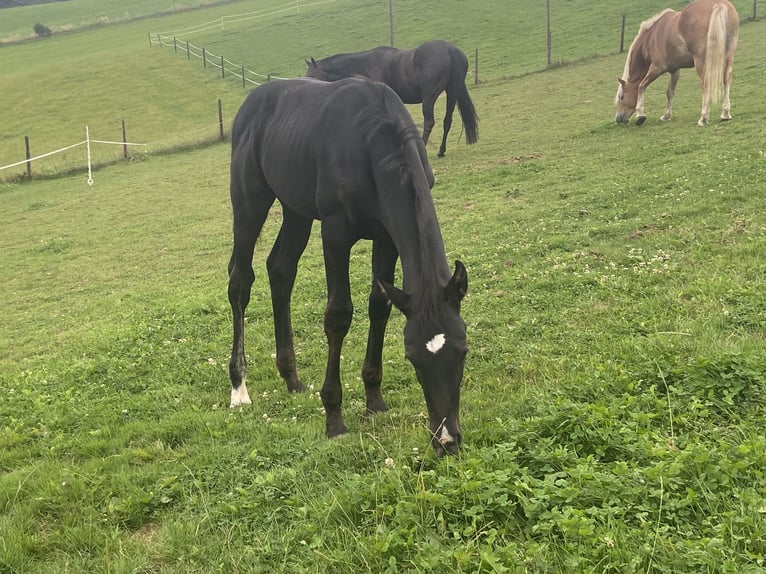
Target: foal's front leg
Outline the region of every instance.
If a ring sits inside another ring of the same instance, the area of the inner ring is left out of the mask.
[[[372,264],[372,284],[368,304],[369,328],[366,355],[362,370],[362,376],[365,388],[366,402],[366,414],[370,415],[379,412],[386,412],[388,408],[382,396],[381,390],[382,372],[382,352],[386,328],[391,311],[391,303],[380,284],[380,280],[393,284],[395,267],[398,256],[395,245],[390,241],[375,241],[373,245]]]
[[[343,421],[341,409],[342,399],[342,389],[340,375],[340,360],[343,341],[350,327],[353,313],[353,306],[350,293],[349,272],[349,261],[352,242],[346,237],[343,226],[335,226],[326,219],[322,221],[322,233],[325,268],[328,292],[326,309],[324,319],[324,328],[328,343],[328,355],[325,378],[320,394],[326,415],[326,435],[331,438],[349,432]]]

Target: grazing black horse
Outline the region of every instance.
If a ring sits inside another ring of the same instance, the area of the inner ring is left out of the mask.
[[[454,275],[449,266],[430,190],[434,180],[423,143],[409,114],[397,95],[385,85],[358,78],[329,83],[304,78],[269,82],[253,90],[239,109],[233,125],[230,192],[233,209],[233,252],[230,260],[228,293],[233,315],[233,345],[229,368],[232,387],[231,407],[250,402],[245,383],[244,316],[254,278],[252,266],[253,248],[275,198],[282,204],[283,223],[267,261],[273,309],[278,369],[290,392],[305,389],[297,374],[291,322],[291,296],[299,259],[308,242],[313,220],[320,220],[327,285],[324,328],[328,342],[328,357],[321,397],[326,413],[326,431],[329,438],[347,432],[341,413],[340,359],[342,342],[349,329],[353,311],[349,280],[349,261],[351,246],[361,238],[373,240],[368,346],[362,370],[368,414],[388,410],[381,393],[383,339],[392,303],[406,315],[404,338],[406,356],[413,365],[426,399],[434,448],[439,455],[456,452],[462,440],[459,418],[460,388],[467,349],[465,324],[460,315],[460,306],[467,289],[467,272],[458,260]],[[403,289],[393,287],[396,258],[402,258]]]
[[[478,118],[465,84],[468,67],[467,57],[460,49],[443,40],[433,40],[425,43],[414,49],[404,50],[384,46],[361,52],[334,55],[317,61],[312,58],[308,62],[307,77],[330,81],[356,76],[363,76],[373,80],[385,83],[397,93],[404,103],[411,104],[421,103],[424,118],[423,139],[426,145],[434,125],[434,105],[440,94],[446,90],[447,96],[446,112],[443,124],[443,136],[438,156],[443,157],[446,151],[446,141],[452,122],[452,116],[457,102],[465,130],[467,144],[474,144],[478,138]]]

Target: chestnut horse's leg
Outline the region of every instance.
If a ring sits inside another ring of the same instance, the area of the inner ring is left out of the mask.
[[[447,90],[446,112],[443,123],[443,135],[442,142],[437,155],[439,157],[444,157],[446,150],[446,145],[447,137],[451,127],[453,114],[457,100],[454,94]]]
[[[233,178],[232,183],[233,220],[233,249],[228,268],[229,275],[228,296],[232,311],[233,323],[233,337],[232,350],[229,366],[229,374],[232,387],[230,407],[251,403],[246,384],[247,365],[244,350],[244,314],[250,298],[251,287],[254,280],[252,261],[255,243],[275,197],[265,186],[259,188],[254,192],[240,188],[240,183]]]
[[[267,268],[270,282],[277,358],[276,363],[278,371],[284,380],[289,392],[302,392],[304,387],[297,375],[291,318],[291,296],[297,272],[298,262],[306,246],[310,236],[313,220],[300,216],[283,205],[283,223],[276,240],[267,260]]]
[[[372,284],[368,304],[369,328],[366,354],[362,370],[362,378],[365,386],[366,404],[366,414],[370,415],[377,412],[384,412],[388,410],[381,393],[382,367],[382,352],[386,327],[391,311],[391,304],[380,284],[381,279],[390,284],[394,284],[394,273],[398,255],[395,245],[390,241],[374,241],[372,259]]]
[[[705,84],[704,77],[704,58],[697,58],[694,63],[695,65],[695,70],[698,76],[702,93],[701,115],[698,121],[698,126],[702,127],[706,126],[708,122],[711,97],[710,91]]]
[[[327,286],[327,304],[324,317],[324,328],[328,343],[328,355],[325,378],[320,394],[326,415],[326,433],[329,438],[348,432],[341,413],[342,391],[340,376],[340,360],[343,341],[350,327],[353,311],[349,280],[349,264],[350,252],[353,241],[349,236],[346,225],[330,218],[322,220],[322,236]]]
[[[644,109],[644,98],[647,87],[662,74],[666,71],[652,64],[650,64],[649,68],[641,81],[639,82],[637,99],[635,112],[636,114],[636,125],[642,125],[646,119],[646,115]]]
[[[680,69],[670,73],[670,78],[667,90],[666,89],[667,102],[665,111],[659,120],[663,121],[667,121],[671,119],[672,115],[672,103],[675,91],[680,75]]]
[[[730,108],[731,110],[730,93],[733,69],[733,61],[734,51],[732,50],[726,57],[726,66],[724,76],[724,88],[722,108],[722,112],[720,118],[725,121],[731,119]]]

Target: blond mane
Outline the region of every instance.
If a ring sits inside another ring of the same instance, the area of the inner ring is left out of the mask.
[[[622,76],[621,76],[626,82],[630,76],[630,65],[632,58],[632,54],[634,47],[642,39],[645,32],[652,28],[655,23],[663,16],[670,12],[676,12],[672,9],[668,8],[646,20],[641,23],[637,34],[630,46],[628,51]]]

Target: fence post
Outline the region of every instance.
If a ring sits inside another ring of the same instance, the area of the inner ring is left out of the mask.
[[[29,140],[29,136],[25,135],[26,162],[27,171],[27,175],[30,179],[32,177],[31,164],[31,158]]]
[[[551,68],[552,62],[552,44],[551,23],[550,0],[546,0],[546,12],[547,34],[547,66]]]
[[[755,20],[757,19],[757,0],[753,0],[753,4],[752,19]]]
[[[123,146],[123,153],[124,159],[128,159],[128,150],[126,134],[126,128],[125,121],[123,118],[121,121],[122,130]]]
[[[160,47],[164,47],[163,46],[160,34],[158,33],[156,34],[157,38],[157,41]]]
[[[152,33],[148,32],[149,47],[151,48],[152,47],[152,43],[151,34]]]
[[[246,86],[245,81],[245,73],[244,66],[242,66],[241,69],[242,80],[242,84],[243,90]]]
[[[390,46],[394,48],[394,28],[393,7],[392,0],[388,0],[389,22],[390,42]]]
[[[207,68],[206,61],[206,50],[207,49],[203,48],[203,67]]]
[[[221,70],[222,78],[226,77],[225,76],[225,73],[224,58],[225,57],[221,56]]]
[[[190,58],[190,56],[189,43],[187,39],[186,44],[186,48],[187,60],[191,59]]]
[[[219,123],[219,127],[220,141],[224,141],[224,131],[222,111],[222,102],[220,98],[218,100],[218,109]]]
[[[626,17],[624,13],[622,16],[622,20],[620,38],[620,48],[619,52],[622,53],[624,50],[624,37],[625,33]]]
[[[174,53],[177,53],[177,40],[175,35],[173,38]]]
[[[474,85],[478,85],[479,83],[479,60],[478,45],[475,49],[475,60],[474,81]]]

